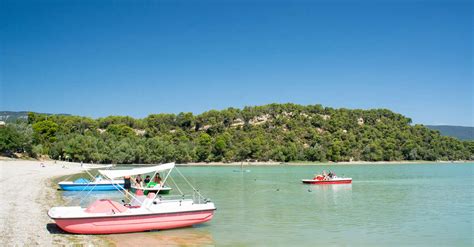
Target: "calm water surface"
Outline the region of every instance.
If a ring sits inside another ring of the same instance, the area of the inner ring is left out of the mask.
[[[154,232],[110,235],[106,237],[122,246],[130,246],[135,244],[204,245],[231,246],[293,246],[297,245],[376,246],[398,246],[402,243],[407,245],[426,246],[473,246],[474,182],[474,164],[396,165],[278,166],[265,167],[261,166],[248,167],[250,172],[234,172],[240,167],[182,167],[178,168],[205,196],[212,199],[218,209],[213,220],[207,223],[188,228]],[[304,185],[299,181],[303,178],[309,178],[324,169],[334,171],[340,176],[345,175],[353,178],[353,185]],[[120,192],[105,193],[93,193],[88,199],[81,201],[84,205],[95,199],[104,197],[121,198]],[[174,171],[173,176],[184,191],[191,191]],[[66,200],[77,200],[74,193],[63,192]]]

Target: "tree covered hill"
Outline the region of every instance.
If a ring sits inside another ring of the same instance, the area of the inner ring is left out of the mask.
[[[96,119],[76,116],[29,114],[28,123],[9,124],[0,130],[0,151],[4,153],[23,152],[34,155],[48,155],[53,158],[102,163],[156,163],[174,161],[181,163],[219,161],[225,162],[249,160],[268,161],[338,161],[361,160],[369,161],[412,160],[461,160],[474,159],[474,141],[461,141],[451,137],[441,136],[438,131],[431,130],[421,125],[411,126],[411,119],[385,109],[364,110],[336,109],[319,105],[271,104],[270,105],[247,107],[242,109],[230,108],[218,111],[213,110],[197,115],[190,113],[168,114],[152,114],[142,120],[124,116],[112,116]]]
[[[426,125],[426,127],[430,128],[430,129],[439,131],[442,135],[447,136],[451,136],[457,138],[461,140],[474,140],[474,127],[457,126],[441,125]]]

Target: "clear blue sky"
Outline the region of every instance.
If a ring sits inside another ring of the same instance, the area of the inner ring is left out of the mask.
[[[144,117],[152,113],[201,112],[212,109],[288,102],[350,108],[387,108],[412,118],[415,123],[432,124],[447,124],[473,126],[473,1],[410,1],[406,0],[364,1],[192,1],[185,2],[169,1],[3,1],[0,6],[1,72],[1,110],[23,110],[54,113],[66,113],[95,117],[111,115],[126,115]]]

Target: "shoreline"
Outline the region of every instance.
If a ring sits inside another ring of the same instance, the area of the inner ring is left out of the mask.
[[[176,163],[176,166],[190,166],[188,167],[197,166],[279,166],[312,165],[320,166],[341,165],[377,165],[400,164],[455,164],[474,163],[474,160],[441,161],[441,160],[436,161],[418,160],[401,160],[397,161],[343,161],[337,162],[329,161],[323,162],[317,161],[293,161],[287,162],[265,161],[236,162],[198,162],[180,163]],[[54,163],[61,164],[69,164],[80,165],[80,163],[76,162],[54,160],[26,159],[11,158],[2,156],[0,156],[0,163],[5,161],[9,162],[13,161],[34,162]],[[149,166],[158,165],[158,163],[154,164],[115,164],[114,166],[120,167],[121,166]],[[82,163],[89,165],[108,165],[106,164],[100,164]]]
[[[106,242],[99,237],[88,235],[74,235],[66,233],[57,228],[53,221],[48,217],[47,212],[52,206],[60,206],[64,203],[57,192],[57,187],[53,181],[59,177],[76,174],[83,171],[79,163],[52,161],[22,160],[14,159],[0,159],[0,185],[2,188],[1,199],[0,218],[2,221],[0,241],[8,246],[13,245],[25,246],[36,245],[42,246],[63,245],[70,245],[71,241],[75,244],[90,245],[88,244],[100,245]],[[17,190],[21,187],[21,191]]]
[[[418,161],[355,161],[333,162],[319,162],[303,161],[281,162],[231,162],[227,163],[221,162],[197,162],[182,164],[177,164],[177,166],[233,166],[290,166],[307,165],[320,166],[343,165],[384,165],[393,164],[393,165],[402,164],[455,164],[474,163],[474,161],[467,160],[459,161],[423,161]],[[143,165],[148,165],[146,164],[140,164]]]

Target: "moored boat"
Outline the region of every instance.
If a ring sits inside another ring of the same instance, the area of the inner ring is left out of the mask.
[[[133,199],[130,204],[123,204],[107,199],[97,200],[86,208],[78,206],[60,207],[53,207],[48,212],[49,217],[54,220],[59,227],[65,231],[72,233],[87,234],[105,234],[135,232],[176,228],[189,226],[205,222],[211,220],[216,209],[214,204],[205,198],[190,184],[196,194],[191,198],[187,198],[183,195],[175,198],[167,198],[159,197],[154,193],[149,193],[148,196],[137,196],[129,194]],[[111,180],[121,177],[169,170],[167,178],[175,166],[174,163],[170,163],[152,167],[140,168],[136,168],[128,170],[99,170],[100,173]],[[125,190],[124,193],[130,193]]]
[[[205,222],[211,220],[213,216],[215,208],[213,203],[198,204],[194,204],[192,199],[186,200],[164,201],[160,199],[150,199],[148,196],[143,202],[150,204],[146,206],[125,206],[117,202],[109,200],[100,200],[95,202],[87,208],[75,207],[56,207],[51,209],[48,214],[56,223],[60,228],[67,232],[82,234],[108,234],[170,229],[189,226]],[[154,196],[151,192],[149,195]]]
[[[85,191],[83,190],[90,191],[88,190],[95,191],[104,191],[123,190],[124,182],[124,180],[98,180],[92,181],[92,182],[86,179],[82,178],[81,178],[74,181],[63,181],[58,183],[59,187],[63,190],[68,191]]]
[[[62,190],[67,191],[104,191],[123,190],[124,180],[116,180],[104,179],[101,175],[93,176],[88,170],[103,168],[109,168],[113,165],[95,165],[85,164],[80,166],[84,169],[84,172],[88,174],[93,180],[93,181],[84,178],[80,178],[73,181],[62,181],[57,184]]]
[[[136,193],[141,190],[144,194],[145,195],[147,195],[149,193],[168,194],[169,194],[172,189],[171,187],[165,186],[160,186],[160,185],[153,182],[150,182],[146,187],[142,187],[134,185],[130,187],[133,193]]]

